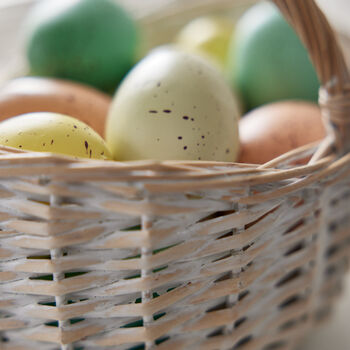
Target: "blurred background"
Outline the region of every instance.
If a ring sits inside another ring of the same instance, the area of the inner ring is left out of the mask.
[[[169,38],[173,38],[182,26],[189,22],[196,17],[210,13],[215,9],[214,13],[222,13],[236,21],[247,8],[257,2],[257,0],[221,0],[217,2],[213,0],[151,0],[152,6],[149,1],[141,0],[116,0],[132,13],[142,27],[142,44],[144,50],[169,42]],[[22,45],[20,32],[21,26],[19,25],[28,12],[31,7],[38,0],[0,0],[0,7],[0,46],[2,48],[0,56],[0,81],[7,77],[8,73],[20,69],[22,62],[22,58],[20,55]],[[325,12],[332,25],[337,31],[338,37],[343,49],[349,66],[350,66],[350,22],[347,17],[350,12],[350,0],[317,0],[317,2]],[[152,26],[148,25],[152,22]]]

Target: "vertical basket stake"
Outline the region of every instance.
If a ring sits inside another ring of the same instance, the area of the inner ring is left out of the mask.
[[[51,259],[54,260],[59,258],[63,256],[63,251],[60,247],[59,249],[51,249],[50,251]],[[50,206],[56,206],[60,205],[62,201],[60,197],[54,195],[50,195]],[[56,307],[59,307],[66,304],[66,297],[64,296],[55,296],[55,299]],[[60,272],[54,272],[53,275],[53,279],[56,283],[57,282],[61,280],[64,279],[64,273]],[[61,350],[73,350],[72,344],[61,344]],[[58,328],[61,329],[68,325],[68,321],[64,320],[66,321],[58,321]]]
[[[319,297],[323,282],[325,269],[326,266],[325,261],[326,257],[325,256],[326,247],[328,247],[329,236],[329,232],[327,216],[328,212],[327,200],[330,195],[330,189],[326,188],[321,196],[320,200],[321,216],[319,222],[319,227],[317,240],[316,245],[317,251],[316,255],[315,264],[318,268],[315,268],[315,276],[313,280],[312,287],[312,295],[311,299],[313,304],[312,307],[313,317],[317,313],[320,303]]]
[[[226,306],[230,308],[237,302],[238,302],[238,297],[239,295],[231,294],[227,297]],[[225,329],[225,334],[233,334],[235,322],[232,322],[232,323],[226,326]],[[236,207],[237,207],[237,211],[240,212],[247,209],[247,205],[238,203]],[[244,224],[242,227],[238,227],[234,229],[234,232],[239,233],[245,229]],[[248,190],[250,189],[246,189],[244,196],[248,196],[250,191]],[[231,270],[231,272],[231,277],[233,274]]]
[[[148,230],[152,225],[152,218],[147,215],[142,215],[141,222],[141,230]],[[143,264],[147,261],[152,254],[152,249],[143,247],[141,249],[141,259]],[[152,290],[143,290],[141,295],[142,299],[142,303],[152,300]],[[148,316],[143,316],[143,326],[146,328],[152,324],[153,320],[153,316],[146,315]],[[151,275],[152,270],[146,269],[141,269],[141,279]],[[154,341],[145,341],[145,350],[149,350],[153,349],[154,345]]]

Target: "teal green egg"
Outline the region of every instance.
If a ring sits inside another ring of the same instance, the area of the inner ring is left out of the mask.
[[[295,32],[283,17],[275,5],[267,2],[262,2],[249,9],[238,21],[234,37],[232,37],[229,56],[228,75],[231,83],[239,92],[243,98],[245,105],[250,109],[268,103],[281,100],[292,99],[317,101],[318,97],[319,83],[315,70],[309,58],[308,53]]]
[[[139,43],[137,26],[135,22],[127,12],[113,0],[45,0],[38,3],[29,14],[24,29],[25,33],[26,53],[31,72],[36,75],[62,78],[74,80],[89,84],[104,90],[114,89],[135,62]]]

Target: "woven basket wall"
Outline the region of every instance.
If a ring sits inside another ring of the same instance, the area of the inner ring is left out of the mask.
[[[303,147],[261,166],[215,162],[158,162],[144,161],[127,163],[78,160],[0,147],[0,350],[176,350],[283,350],[292,349],[299,337],[328,315],[340,292],[343,276],[348,267],[350,250],[350,183],[349,76],[340,51],[325,19],[312,0],[274,0],[302,38],[309,51],[323,86],[319,97],[330,135],[321,143]],[[308,165],[296,166],[295,161],[312,155]]]

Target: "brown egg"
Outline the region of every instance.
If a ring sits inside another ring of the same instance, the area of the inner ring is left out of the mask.
[[[241,153],[238,161],[242,163],[263,164],[271,160],[282,154],[299,147],[322,139],[327,134],[322,120],[320,108],[316,105],[308,102],[290,101],[284,101],[270,104],[254,109],[241,119],[239,125],[241,148]]]
[[[15,116],[27,113],[38,112],[50,112],[68,115],[76,118],[86,123],[103,137],[105,120],[111,99],[109,96],[91,87],[70,81],[35,77],[22,77],[12,80],[0,88],[0,121]]]

